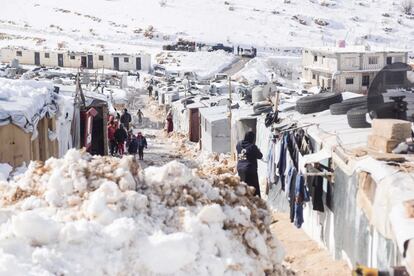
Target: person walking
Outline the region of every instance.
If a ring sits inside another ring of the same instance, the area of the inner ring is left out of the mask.
[[[132,120],[132,118],[130,114],[128,112],[126,108],[125,108],[123,113],[120,118],[120,122],[125,126],[127,130],[129,130],[129,126]]]
[[[133,132],[132,129],[129,129],[127,132],[126,148],[127,149],[129,148],[129,144],[133,138],[134,134],[133,136]]]
[[[141,132],[138,132],[137,139],[136,137],[138,148],[138,150],[139,160],[143,160],[144,152],[144,148],[147,148],[147,143],[146,139],[142,134]]]
[[[137,117],[138,115],[138,120],[139,124],[142,124],[143,118],[143,113],[140,108],[139,110],[138,108]]]
[[[128,147],[128,153],[132,155],[136,155],[138,151],[138,144],[137,137],[134,135],[132,135],[131,140]]]
[[[120,119],[120,115],[116,108],[114,106],[115,114],[115,119],[119,121]]]
[[[173,130],[173,118],[171,110],[168,113],[166,120],[166,127],[167,133],[171,133]]]
[[[148,86],[148,94],[151,99],[152,95],[153,88],[151,84]]]
[[[263,155],[259,149],[255,144],[255,136],[254,132],[250,131],[245,134],[244,140],[241,141],[236,145],[238,163],[237,161],[237,169],[240,180],[255,188],[255,195],[260,196],[260,189],[257,170],[257,159],[262,159]]]
[[[136,82],[139,82],[140,80],[140,75],[138,71],[137,73]]]
[[[114,153],[115,155],[117,144],[115,140],[115,134],[117,127],[116,129],[116,124],[114,120],[112,120],[107,127],[109,144],[110,148],[110,153],[113,157]]]
[[[119,128],[115,131],[114,136],[115,142],[116,142],[119,155],[123,155],[125,150],[124,146],[125,142],[126,141],[128,136],[123,124],[121,123]]]

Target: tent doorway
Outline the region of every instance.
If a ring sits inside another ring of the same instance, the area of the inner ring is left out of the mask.
[[[136,70],[141,70],[142,69],[141,64],[141,57],[137,57],[136,60]]]
[[[63,67],[64,65],[64,63],[63,54],[58,54],[58,65],[59,67]]]
[[[82,68],[86,68],[87,64],[87,60],[86,56],[82,56],[81,59],[81,66]]]
[[[88,55],[87,60],[88,64],[87,62],[87,68],[89,69],[93,69],[93,55]]]
[[[119,70],[119,57],[114,57],[113,62],[114,60],[114,70],[120,71]]]
[[[40,54],[39,52],[35,52],[34,55],[34,57],[35,65],[40,66]]]

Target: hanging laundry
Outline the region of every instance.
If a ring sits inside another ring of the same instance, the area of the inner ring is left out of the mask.
[[[317,211],[324,212],[324,208],[323,195],[324,194],[323,189],[323,184],[324,178],[321,176],[315,176],[311,177],[308,177],[307,180],[308,186],[310,190],[312,201],[313,210]]]
[[[303,209],[304,203],[309,201],[309,194],[306,187],[305,183],[305,179],[303,175],[299,175],[296,177],[295,190],[295,200],[294,223],[297,228],[300,228],[304,221],[303,214]]]
[[[273,184],[277,183],[276,170],[276,165],[274,160],[275,156],[274,153],[276,146],[276,145],[271,138],[269,142],[270,143],[268,152],[267,157],[267,174],[268,182],[269,184]]]
[[[286,157],[287,149],[288,137],[288,133],[286,133],[282,136],[281,141],[281,147],[280,156],[278,164],[278,172],[281,184],[282,184],[282,190],[284,190],[285,173],[286,167]]]

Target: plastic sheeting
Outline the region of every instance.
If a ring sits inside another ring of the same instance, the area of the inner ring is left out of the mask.
[[[37,136],[37,125],[40,120],[47,115],[51,117],[56,113],[57,109],[56,100],[57,94],[54,93],[54,85],[50,82],[41,82],[25,80],[16,80],[0,79],[0,126],[12,123],[21,128],[27,133],[33,133],[32,138],[34,140]]]

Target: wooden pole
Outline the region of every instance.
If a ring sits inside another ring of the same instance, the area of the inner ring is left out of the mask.
[[[229,75],[228,79],[229,95],[229,104],[228,102],[229,110],[229,121],[230,139],[230,145],[231,149],[230,151],[232,160],[235,160],[233,143],[232,136],[233,138],[232,131],[232,111],[231,107],[232,103],[232,91],[231,82],[231,78]]]

